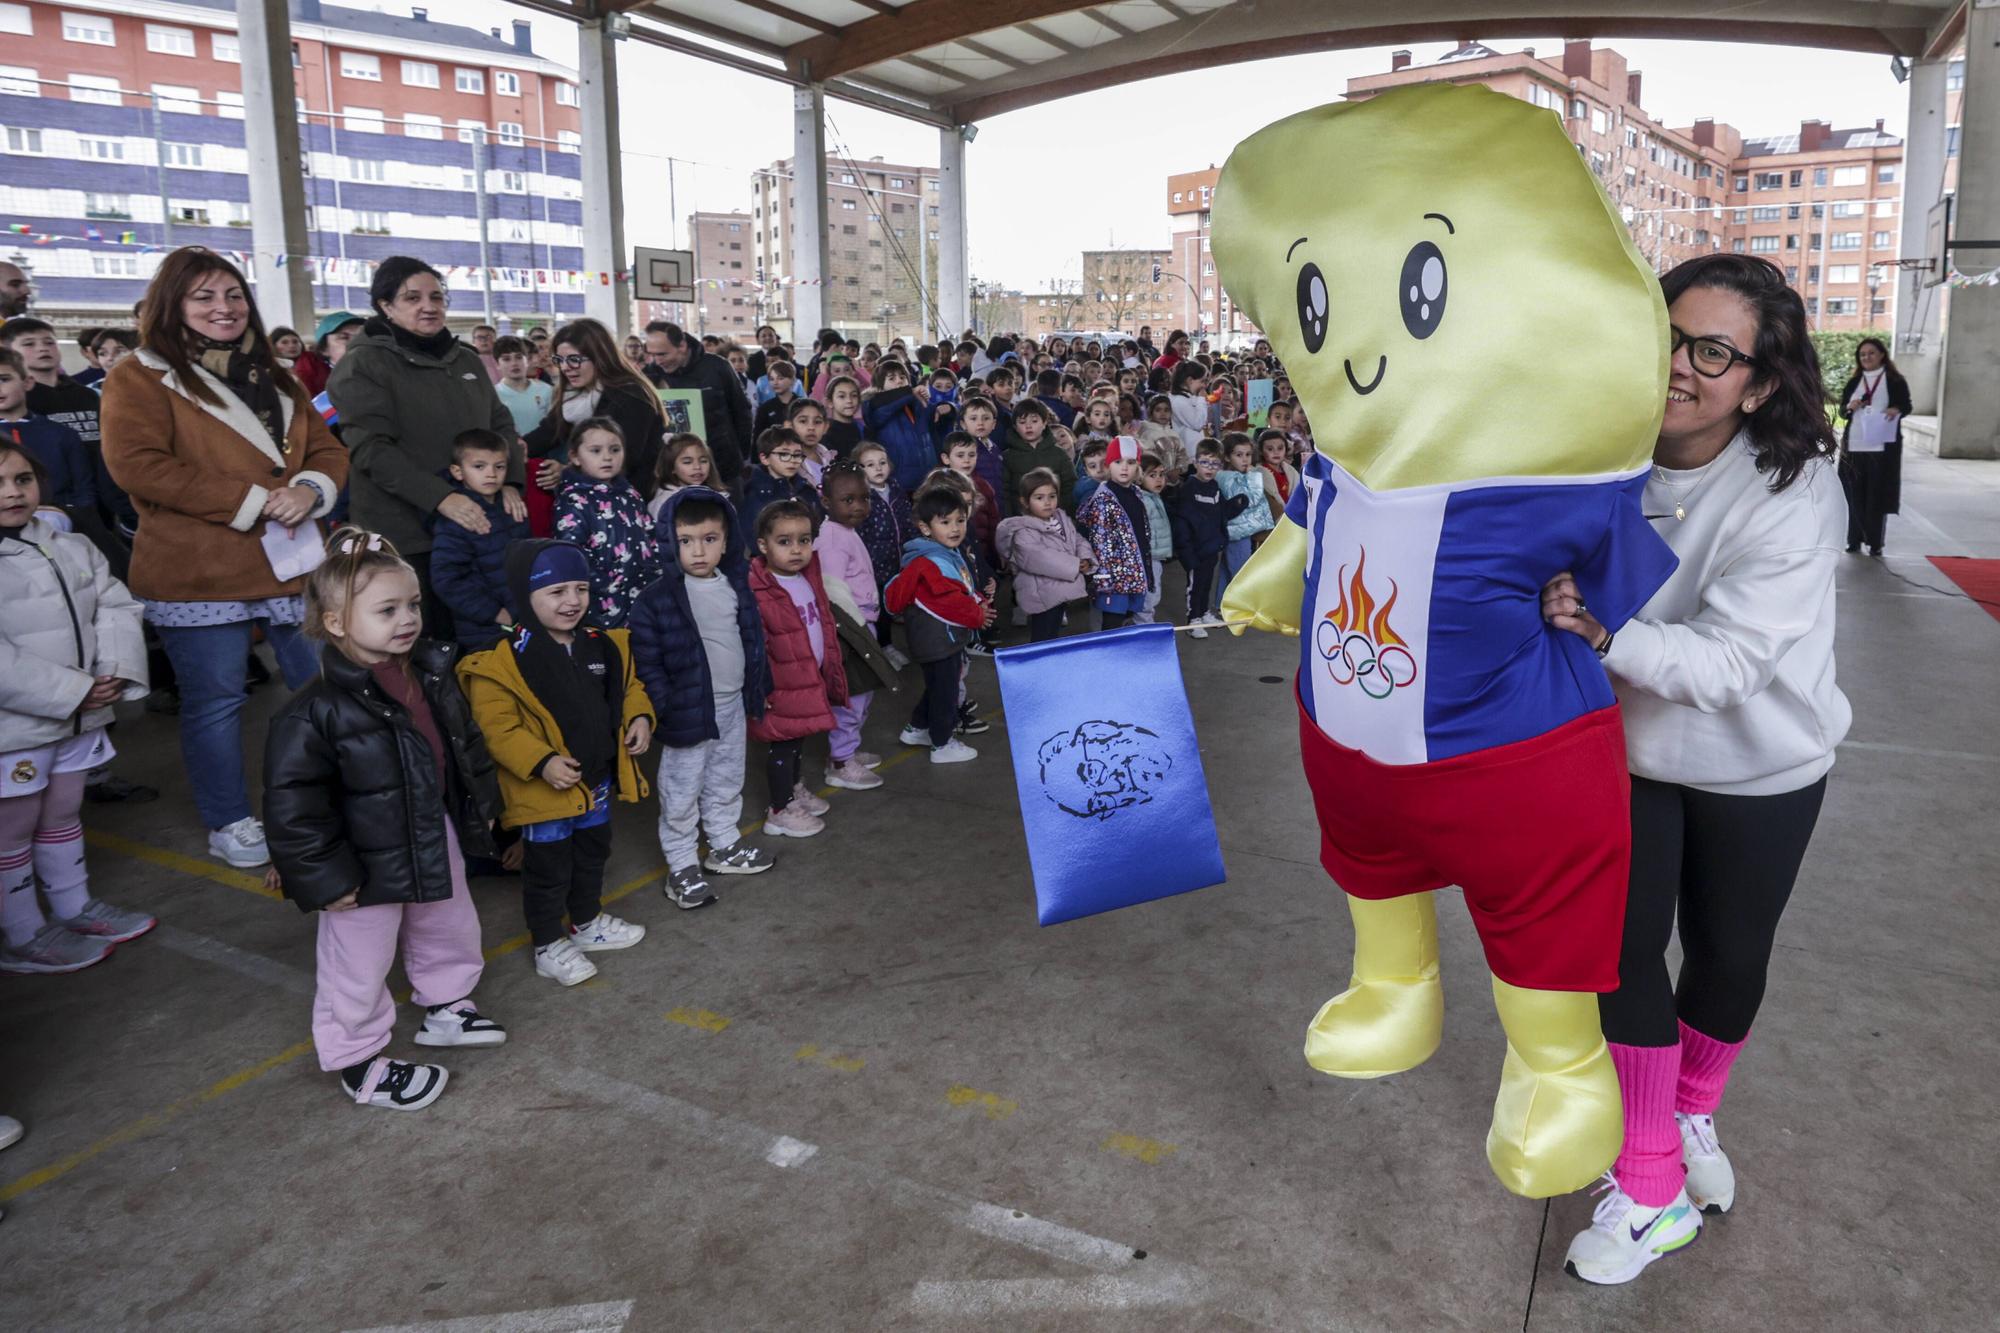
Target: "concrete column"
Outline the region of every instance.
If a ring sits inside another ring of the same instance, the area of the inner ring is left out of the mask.
[[[1946,128],[1945,59],[1915,61],[1909,77],[1909,122],[1903,166],[1902,206],[1899,256],[1913,258],[1926,254],[1928,209],[1941,195],[1945,165]],[[1941,292],[1924,285],[1935,275],[1903,267],[1896,274],[1894,360],[1910,385],[1917,414],[1929,415],[1936,411],[1940,350]]]
[[[311,249],[291,55],[287,0],[236,0],[254,257],[255,298],[266,329],[283,325],[301,331],[309,340],[316,321],[311,278],[306,261]]]
[[[579,46],[583,268],[586,274],[585,313],[602,322],[621,339],[631,329],[630,255],[625,244],[616,42],[602,19],[578,22]],[[599,282],[598,273],[609,274],[609,282]]]
[[[790,292],[793,339],[801,357],[807,357],[818,331],[827,325],[831,305],[824,285],[830,270],[826,190],[827,168],[823,86],[814,84],[794,89],[794,141],[790,233],[785,239],[789,256],[789,272],[794,284]]]
[[[940,129],[938,293],[939,316],[945,327],[938,332],[955,343],[971,323],[970,285],[967,258],[967,218],[965,180],[966,127],[959,126]]]
[[[2000,286],[1971,286],[1952,289],[1941,390],[1939,449],[1940,457],[2000,459],[2000,375],[1993,369],[2000,364]],[[1966,8],[1965,67],[1953,239],[2000,243],[2000,5],[1984,1]],[[1970,273],[2000,267],[2000,248],[1953,250],[1956,266]]]

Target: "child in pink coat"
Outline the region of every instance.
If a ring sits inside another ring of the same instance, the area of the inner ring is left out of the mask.
[[[1059,480],[1050,469],[1036,467],[1023,475],[1017,491],[1022,513],[999,523],[995,541],[1001,560],[1013,570],[1015,600],[1029,616],[1030,642],[1041,642],[1058,636],[1066,603],[1088,596],[1085,577],[1095,569],[1093,550],[1059,504]]]

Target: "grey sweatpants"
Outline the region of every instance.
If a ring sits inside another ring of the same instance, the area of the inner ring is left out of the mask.
[[[706,834],[711,853],[725,849],[738,842],[746,768],[747,723],[740,694],[716,698],[714,706],[719,737],[691,747],[663,747],[657,781],[661,807],[659,838],[669,871],[677,871],[697,864],[698,831]]]

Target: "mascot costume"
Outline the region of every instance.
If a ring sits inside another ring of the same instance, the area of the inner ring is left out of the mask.
[[[1554,115],[1482,87],[1424,86],[1304,112],[1267,127],[1236,147],[1220,177],[1211,241],[1228,292],[1270,338],[1313,422],[1315,446],[1278,528],[1226,590],[1224,617],[1301,638],[1297,698],[1304,765],[1322,832],[1322,864],[1346,891],[1355,931],[1352,983],[1313,1019],[1305,1050],[1310,1065],[1336,1077],[1374,1078],[1414,1068],[1438,1048],[1443,1018],[1433,889],[1460,885],[1483,948],[1507,1045],[1486,1153],[1506,1188],[1535,1198],[1578,1189],[1610,1166],[1622,1142],[1620,1090],[1599,1026],[1597,993],[1615,989],[1630,852],[1629,789],[1620,716],[1604,671],[1583,638],[1544,625],[1539,591],[1554,575],[1571,570],[1593,616],[1615,632],[1665,580],[1675,561],[1638,506],[1667,389],[1668,322],[1657,280]]]

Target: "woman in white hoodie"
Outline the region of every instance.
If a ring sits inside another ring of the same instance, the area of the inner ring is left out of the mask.
[[[1569,1247],[1569,1271],[1595,1283],[1629,1282],[1651,1261],[1696,1239],[1703,1211],[1727,1211],[1735,1193],[1733,1170],[1718,1144],[1712,1116],[1760,1005],[1775,934],[1820,811],[1829,769],[1852,716],[1834,672],[1834,575],[1846,534],[1846,507],[1802,303],[1775,266],[1749,256],[1710,255],[1682,264],[1663,277],[1673,341],[1665,414],[1643,500],[1646,516],[1679,557],[1677,572],[1615,637],[1592,617],[1566,573],[1544,589],[1544,615],[1553,626],[1587,637],[1606,666],[1622,706],[1632,785],[1632,865],[1618,990],[1601,998],[1603,1025],[1621,1081],[1627,1136],[1591,1225]],[[1677,918],[1684,959],[1678,980],[1670,978],[1664,955]]]

